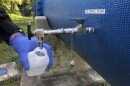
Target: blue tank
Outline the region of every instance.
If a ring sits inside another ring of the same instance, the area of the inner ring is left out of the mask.
[[[36,8],[35,13],[36,11],[36,16],[47,16],[49,23],[52,28],[52,29],[63,28],[74,27],[78,24],[75,22],[70,21],[70,18],[85,18],[85,26],[88,27],[94,27],[95,29],[95,33],[91,34],[79,35],[75,35],[73,36],[74,42],[74,50],[88,63],[108,82],[113,86],[130,86],[130,0],[37,0],[36,3]],[[67,43],[70,44],[70,35],[65,35],[60,37]]]

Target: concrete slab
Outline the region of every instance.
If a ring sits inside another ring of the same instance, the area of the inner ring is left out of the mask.
[[[43,79],[40,83],[40,84],[35,85],[37,86],[84,86],[93,85],[91,84],[96,85],[106,84],[105,80],[93,70],[89,70],[89,71],[80,72],[67,74],[63,75],[50,77],[44,78]]]
[[[107,82],[95,71],[92,69],[91,69],[87,71],[82,71],[74,73],[70,73],[61,75],[62,74],[50,76],[38,76],[30,77],[26,75],[25,71],[23,71],[23,75],[24,75],[22,79],[24,81],[22,81],[20,86],[107,86]]]
[[[33,76],[31,77],[27,76],[26,72],[25,72],[23,68],[22,72],[22,76],[20,86],[34,86],[38,83],[35,81],[39,79],[35,78],[39,76]]]
[[[0,65],[0,68],[3,68],[7,70],[7,73],[3,75],[0,75],[0,81],[3,81],[15,76],[19,74],[19,71],[18,70],[15,62],[10,62],[12,63],[8,63]]]

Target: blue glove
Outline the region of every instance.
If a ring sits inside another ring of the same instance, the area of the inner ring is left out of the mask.
[[[11,44],[15,51],[16,52],[17,52],[20,58],[21,63],[23,66],[25,70],[29,70],[28,55],[29,52],[32,51],[37,47],[38,47],[38,42],[37,38],[32,38],[31,40],[27,40],[29,39],[25,36],[21,34],[17,34],[15,37],[10,40],[10,44]],[[49,57],[49,62],[47,67],[45,71],[49,71],[49,70],[52,66],[52,52],[50,51],[52,51],[50,46],[46,44],[43,44],[43,46],[47,51],[47,53]]]

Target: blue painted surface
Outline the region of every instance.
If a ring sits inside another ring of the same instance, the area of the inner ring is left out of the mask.
[[[95,29],[95,33],[93,34],[79,35],[74,35],[74,48],[77,53],[87,62],[107,81],[113,86],[130,86],[130,0],[42,0],[43,5],[42,6],[43,12],[46,17],[47,15],[50,24],[53,29],[60,28],[74,27],[78,24],[75,22],[70,21],[70,18],[75,18],[79,17],[82,18],[86,18],[85,26],[90,27],[94,27]],[[85,9],[106,9],[106,14],[104,15],[89,14],[85,14]],[[70,44],[70,36],[66,35],[67,36],[61,36],[66,43]],[[38,10],[35,12],[39,12]]]
[[[7,70],[2,68],[0,68],[0,76],[6,74],[7,72]]]
[[[43,9],[44,3],[43,5],[43,0],[36,0],[35,5],[36,3],[35,8],[35,15],[40,16],[44,15]]]

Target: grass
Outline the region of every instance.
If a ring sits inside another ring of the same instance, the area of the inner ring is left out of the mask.
[[[0,64],[2,64],[10,62],[15,61],[19,64],[20,64],[18,56],[14,51],[12,47],[8,45],[4,42],[1,42],[0,45]],[[13,22],[17,25],[22,29],[23,29],[26,35],[27,29],[26,31],[26,26],[30,21],[31,25],[34,25],[34,21],[32,17],[25,17],[15,14],[10,14],[12,13],[9,14]],[[20,76],[16,76],[16,77],[10,79],[2,82],[0,82],[0,86],[19,86],[20,84]]]
[[[20,76],[16,76],[12,78],[11,78],[0,83],[0,86],[20,86],[20,81],[21,77]]]
[[[23,30],[24,30],[25,34],[27,33],[27,29],[25,28],[27,28],[27,24],[30,23],[31,23],[31,26],[33,30],[34,28],[34,18],[32,17],[25,17],[15,14],[9,14],[13,22],[17,25]]]

